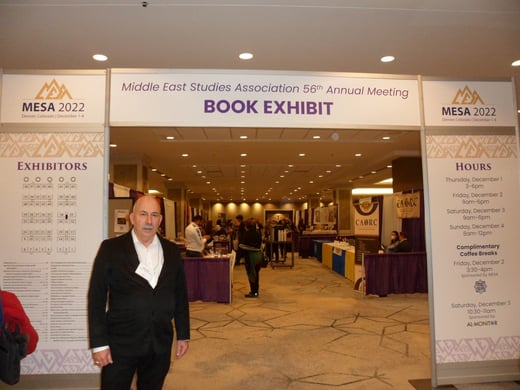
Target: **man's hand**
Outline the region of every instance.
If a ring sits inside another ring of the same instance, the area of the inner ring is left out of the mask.
[[[113,362],[110,349],[106,349],[101,351],[93,353],[92,355],[94,363],[94,364],[101,368],[105,366],[113,363]]]

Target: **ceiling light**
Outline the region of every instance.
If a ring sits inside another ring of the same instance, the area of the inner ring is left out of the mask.
[[[395,59],[395,57],[393,56],[383,56],[380,60],[380,61],[385,63],[394,61]]]
[[[301,157],[304,157],[305,155],[305,153],[299,153],[300,158]]]
[[[109,145],[112,149],[113,148],[117,147],[117,144],[111,144]]]
[[[173,136],[166,136],[166,139],[169,140],[173,140],[176,138]]]
[[[160,191],[153,189],[149,189],[148,192],[148,194],[156,194],[160,193]]]
[[[156,172],[157,170],[157,168],[152,168],[151,170],[152,172]]]
[[[238,138],[243,139],[248,139],[248,136],[246,135],[242,135]]]
[[[247,155],[247,153],[241,153],[240,156],[242,157],[246,157]]]
[[[519,60],[515,60],[514,63],[513,61],[511,65],[515,67],[520,66],[520,59]]]
[[[96,54],[92,57],[95,61],[102,62],[107,61],[108,57],[106,55],[100,54]]]
[[[315,135],[311,138],[315,139],[319,139],[322,137],[318,135]]]
[[[389,140],[392,138],[389,136],[383,136],[382,139],[385,140]]]
[[[188,153],[184,153],[180,156],[184,157],[188,157],[190,155]]]
[[[251,53],[246,52],[239,54],[239,58],[243,60],[249,60],[253,58],[253,54]]]
[[[393,182],[393,178],[387,178],[389,179],[385,179],[375,184],[392,184]]]
[[[357,153],[356,152],[355,157],[360,157],[363,155],[361,153]]]

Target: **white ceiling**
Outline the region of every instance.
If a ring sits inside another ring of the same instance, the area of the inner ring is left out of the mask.
[[[512,61],[520,59],[520,0],[195,0],[150,0],[145,8],[142,1],[116,0],[0,0],[0,68],[4,70],[55,69],[158,68],[252,69],[400,74],[464,78],[514,78],[520,86],[520,67],[511,67]],[[354,185],[368,184],[391,175],[386,165],[399,156],[420,156],[420,141],[418,132],[370,130],[194,128],[156,129],[113,128],[110,139],[119,145],[112,152],[113,161],[140,157],[172,178],[172,185],[185,185],[197,195],[215,200],[217,192],[225,199],[240,200],[242,188],[248,201],[299,197],[333,188],[350,186],[349,180],[354,179]],[[106,63],[95,63],[90,56],[100,52],[110,56]],[[236,57],[243,51],[255,53],[253,60],[245,62]],[[385,55],[395,55],[396,61],[384,64],[378,60]],[[164,142],[165,134],[177,136],[174,142]],[[247,166],[243,175],[239,165],[243,161]],[[337,141],[330,136],[335,131],[340,136]],[[249,135],[249,140],[240,140],[239,135]],[[153,186],[159,176],[151,174]],[[382,135],[391,135],[391,140],[382,140]],[[238,156],[241,152],[249,153],[245,159]],[[180,158],[180,153],[189,153],[190,157]],[[320,140],[311,139],[316,134],[322,135]],[[298,157],[299,152],[306,152],[306,157]],[[359,151],[363,157],[353,157]]]

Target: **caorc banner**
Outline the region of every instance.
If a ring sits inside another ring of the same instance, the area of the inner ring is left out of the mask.
[[[369,197],[366,199],[362,199],[354,204],[354,211],[355,225],[354,234],[357,236],[379,236],[379,202],[372,202]]]
[[[407,194],[400,193],[394,194],[395,208],[397,213],[397,217],[402,219],[407,218],[420,218],[420,192],[416,192],[412,193],[405,193]]]

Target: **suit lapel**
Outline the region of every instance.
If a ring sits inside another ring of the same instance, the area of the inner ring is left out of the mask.
[[[169,245],[165,245],[165,243],[162,238],[162,237],[158,236],[163,252],[163,260],[164,258],[163,264],[158,280],[158,285],[168,272],[167,268],[169,263],[168,263],[167,259],[170,259],[172,255],[171,250],[171,246]]]
[[[129,232],[126,236],[124,241],[124,245],[125,257],[127,259],[126,264],[128,268],[129,273],[134,280],[143,285],[150,287],[148,281],[139,275],[135,273],[136,270],[140,263],[134,244],[133,239],[131,232]]]

